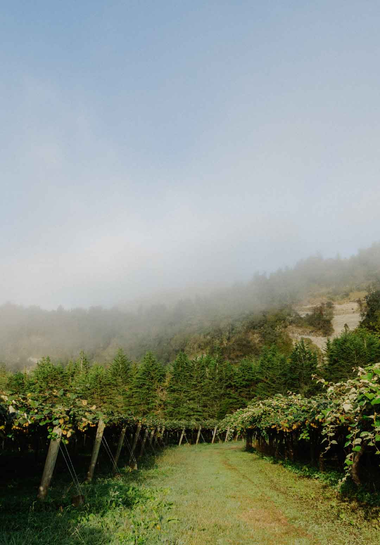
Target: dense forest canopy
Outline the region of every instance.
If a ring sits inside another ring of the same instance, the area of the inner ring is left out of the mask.
[[[268,274],[255,274],[250,282],[214,291],[202,296],[195,295],[169,304],[162,303],[146,304],[132,310],[123,305],[109,309],[99,307],[81,308],[66,310],[61,307],[51,312],[34,306],[27,308],[9,303],[0,306],[0,360],[13,368],[21,368],[35,364],[42,357],[48,355],[54,359],[64,362],[77,358],[80,352],[84,351],[90,359],[100,362],[110,362],[120,346],[133,359],[139,359],[148,351],[152,351],[163,363],[173,361],[182,350],[192,357],[206,353],[221,352],[226,359],[238,360],[246,356],[259,355],[264,347],[273,344],[284,350],[291,351],[291,341],[283,335],[284,328],[290,321],[301,320],[291,308],[307,298],[314,296],[331,300],[348,296],[351,292],[368,289],[380,282],[380,242],[368,249],[359,251],[357,255],[346,259],[339,258],[327,259],[317,256],[301,261],[295,267]],[[319,329],[323,333],[323,323]]]

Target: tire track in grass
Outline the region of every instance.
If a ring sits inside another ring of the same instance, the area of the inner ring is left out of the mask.
[[[164,488],[169,492],[167,498],[171,506],[170,515],[163,514],[159,541],[152,537],[144,545],[168,544],[175,545],[380,545],[379,522],[365,519],[362,513],[341,502],[333,489],[315,480],[304,479],[279,465],[275,465],[253,454],[244,452],[242,444],[223,444],[176,447],[164,453],[152,475],[152,483],[155,487]]]
[[[223,454],[226,463],[240,473],[241,478],[249,482],[251,487],[263,492],[264,496],[284,514],[288,521],[304,532],[306,543],[313,543],[341,545],[380,545],[379,531],[380,525],[375,514],[373,520],[368,515],[367,510],[344,501],[334,489],[316,480],[303,478],[294,474],[281,465],[271,463],[254,454],[245,452],[242,448],[239,453],[232,452],[233,448],[226,448]],[[299,543],[299,541],[290,541],[290,543]]]
[[[321,545],[317,539],[306,532],[289,521],[282,511],[275,505],[275,503],[267,494],[257,487],[257,483],[246,474],[233,465],[227,458],[224,452],[222,462],[225,468],[238,475],[241,481],[250,483],[260,492],[256,500],[250,496],[245,496],[245,505],[248,506],[239,517],[254,528],[263,530],[267,533],[266,542],[268,545],[272,543],[289,543],[289,539],[292,543],[314,545]],[[236,450],[235,446],[234,448],[230,450]]]

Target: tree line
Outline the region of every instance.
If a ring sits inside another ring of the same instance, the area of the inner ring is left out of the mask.
[[[158,417],[181,420],[193,420],[222,419],[226,415],[246,406],[253,399],[265,399],[279,394],[286,395],[290,392],[312,398],[320,392],[320,385],[313,377],[318,376],[330,382],[346,381],[354,376],[358,367],[364,367],[380,361],[380,291],[374,291],[367,296],[361,325],[354,332],[347,329],[338,337],[328,342],[323,354],[311,343],[303,339],[291,348],[278,342],[269,343],[263,347],[259,355],[243,358],[237,362],[228,361],[215,348],[214,353],[191,358],[183,352],[179,353],[172,364],[164,365],[150,351],[137,363],[128,358],[121,347],[108,365],[91,362],[83,351],[77,359],[66,364],[55,363],[49,358],[43,358],[32,371],[10,373],[3,369],[0,379],[2,391],[26,395],[30,392],[42,393],[63,388],[68,389],[87,399],[90,404],[104,409],[137,416],[154,415]]]

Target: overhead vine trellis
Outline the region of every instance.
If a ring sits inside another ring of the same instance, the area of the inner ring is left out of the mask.
[[[297,459],[305,457],[314,463],[318,457],[322,465],[325,454],[333,453],[344,462],[347,473],[351,475],[356,484],[360,484],[359,463],[363,454],[380,455],[380,363],[358,371],[357,378],[343,382],[331,384],[321,380],[325,388],[322,396],[306,398],[298,394],[291,394],[287,396],[277,395],[273,398],[252,402],[247,408],[239,410],[225,418],[221,425],[224,429],[233,428],[245,432],[248,448],[254,440],[258,449],[276,456]]]
[[[190,434],[197,437],[192,441],[197,444],[201,437],[205,441],[202,430],[208,432],[209,442],[214,442],[217,425],[217,421],[181,420],[170,420],[152,416],[140,417],[130,414],[124,414],[93,405],[81,396],[62,388],[42,392],[30,392],[26,394],[1,394],[0,417],[0,429],[2,436],[15,445],[22,439],[29,441],[35,436],[43,436],[50,441],[43,474],[38,494],[39,499],[44,499],[47,493],[60,447],[78,439],[78,435],[82,435],[84,440],[89,429],[96,427],[96,431],[90,464],[87,475],[87,481],[92,481],[100,449],[103,444],[112,462],[114,471],[118,471],[118,463],[122,449],[127,445],[129,452],[129,464],[135,467],[139,457],[143,455],[147,442],[153,449],[168,444],[180,444],[182,434],[186,434],[186,443]],[[104,430],[109,430],[114,434],[118,434],[117,446],[113,453],[104,436]],[[126,438],[129,431],[130,439]]]

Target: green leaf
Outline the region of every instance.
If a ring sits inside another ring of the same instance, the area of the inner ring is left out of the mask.
[[[373,405],[380,404],[380,397],[377,397],[371,401],[371,405]]]
[[[357,452],[361,451],[361,447],[358,445],[354,447],[353,448],[352,450],[356,452]]]

